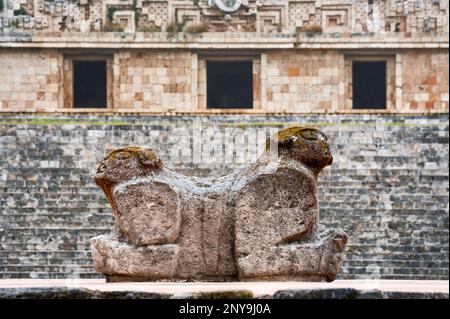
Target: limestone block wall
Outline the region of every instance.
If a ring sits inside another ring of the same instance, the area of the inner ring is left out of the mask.
[[[262,56],[262,68],[266,69],[261,73],[263,92],[263,109],[268,112],[345,112],[352,111],[352,74],[351,61],[356,60],[386,60],[386,99],[388,112],[403,112],[407,113],[428,112],[448,112],[448,93],[449,77],[448,50],[400,50],[396,52],[384,51],[372,52],[353,50],[344,51],[330,50],[303,50],[299,51],[272,51]]]
[[[449,111],[449,96],[448,92],[449,78],[449,60],[448,51],[440,51],[433,53],[416,51],[407,51],[401,54],[401,84],[403,100],[402,103],[403,107],[402,110],[420,111],[439,110]]]
[[[128,110],[144,110],[152,112],[165,112],[171,110],[187,111],[195,109],[192,103],[192,84],[196,84],[193,78],[192,67],[192,54],[188,51],[184,52],[174,51],[149,51],[145,52],[121,52],[116,54],[114,66],[115,104],[116,108]]]
[[[281,51],[269,52],[264,59],[266,69],[262,76],[263,90],[265,90],[265,95],[262,100],[265,105],[263,109],[269,112],[296,112],[337,111],[339,108],[339,102],[343,100],[344,92],[342,77],[343,77],[344,67],[341,55],[338,51],[316,50],[312,51]]]
[[[0,112],[40,112],[93,111],[73,109],[72,59],[102,56],[107,61],[108,83],[108,112],[139,112],[154,113],[177,112],[230,112],[230,110],[211,110],[206,108],[206,61],[212,59],[217,60],[244,59],[253,61],[253,94],[254,108],[250,110],[231,110],[231,112],[268,113],[352,112],[365,113],[373,110],[352,110],[352,60],[386,60],[387,107],[384,113],[410,113],[449,112],[449,70],[447,49],[394,50],[347,50],[327,49],[303,50],[299,49],[256,51],[243,50],[220,54],[208,55],[208,50],[199,52],[188,50],[119,50],[101,55],[103,51],[90,50],[76,53],[55,49],[0,49]]]
[[[62,100],[60,94],[60,84],[62,80],[61,66],[60,56],[56,50],[8,50],[0,49],[0,110],[9,111],[34,111],[49,112],[54,111],[62,106]]]
[[[353,114],[289,115],[266,116],[255,115],[165,116],[38,115],[3,114],[0,119],[0,278],[29,277],[34,278],[101,277],[92,270],[88,239],[95,235],[108,232],[113,226],[112,211],[103,195],[92,181],[97,165],[108,150],[129,145],[138,145],[155,149],[165,162],[188,175],[225,175],[241,169],[246,165],[245,161],[222,161],[209,163],[202,157],[197,161],[177,161],[172,158],[176,145],[184,150],[182,155],[188,159],[199,155],[201,149],[209,147],[208,141],[229,129],[233,138],[238,139],[257,129],[268,130],[293,125],[309,124],[319,128],[328,135],[335,161],[319,178],[320,223],[322,228],[337,227],[344,229],[350,237],[343,271],[338,278],[448,279],[449,259],[449,129],[448,114],[420,115],[357,115]],[[199,142],[190,134],[199,122],[202,128]],[[236,143],[236,151],[248,150],[250,145]]]

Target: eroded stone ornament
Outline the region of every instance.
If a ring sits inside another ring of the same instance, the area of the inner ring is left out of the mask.
[[[181,280],[277,280],[328,281],[334,280],[342,265],[347,236],[342,230],[329,229],[321,233],[317,232],[318,211],[317,192],[317,177],[324,167],[331,164],[332,160],[326,136],[318,130],[311,128],[293,127],[279,131],[275,139],[267,139],[265,152],[259,160],[241,173],[217,178],[199,178],[182,175],[167,167],[152,150],[130,147],[112,151],[99,166],[95,180],[104,192],[114,210],[115,230],[112,234],[98,236],[91,239],[94,269],[106,275],[108,281]],[[271,158],[269,150],[278,142],[278,157],[276,161]]]
[[[242,2],[242,0],[214,0],[217,6],[221,11],[229,13],[237,11],[241,6]]]

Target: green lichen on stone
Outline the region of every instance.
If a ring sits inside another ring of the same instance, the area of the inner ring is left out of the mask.
[[[117,7],[113,6],[109,6],[107,9],[107,17],[109,22],[113,22],[114,17],[114,13],[118,10]]]
[[[275,122],[262,122],[248,123],[244,122],[246,123],[222,123],[218,124],[219,126],[224,127],[234,127],[244,129],[251,127],[273,127],[282,128],[286,126],[286,123],[279,122],[273,123]]]
[[[120,161],[133,159],[137,159],[143,167],[151,169],[160,169],[163,165],[160,159],[152,149],[146,149],[134,146],[130,146],[128,147],[122,148],[114,150],[108,153],[104,160],[101,164],[99,168],[98,172],[103,170],[107,167],[113,166],[122,165]],[[102,184],[101,180],[98,180],[99,183]]]
[[[278,132],[278,141],[280,141],[281,142],[294,136],[299,136],[301,132],[311,128],[305,127],[289,127]]]
[[[62,119],[56,118],[35,118],[31,119],[9,118],[0,118],[0,125],[10,126],[21,125],[46,126],[53,126],[72,125],[81,125],[104,126],[116,126],[131,125],[135,123],[133,123],[122,121],[117,120],[111,121],[87,120]]]
[[[27,11],[22,7],[21,7],[18,9],[13,11],[14,16],[29,15]]]
[[[116,126],[141,125],[146,126],[159,125],[159,121],[130,120],[120,115],[114,116],[107,114],[97,115],[96,119],[81,119],[66,117],[60,119],[58,115],[52,116],[31,116],[24,118],[17,117],[9,112],[7,116],[2,116],[0,112],[0,125],[9,126],[21,125],[52,126],[72,125],[89,126]],[[226,127],[243,129],[252,128],[263,128],[265,127],[282,129],[288,127],[353,127],[357,126],[372,127],[382,126],[383,127],[411,127],[434,126],[441,126],[440,122],[432,123],[428,121],[419,124],[416,120],[412,123],[398,122],[366,122],[348,121],[337,123],[334,121],[318,121],[316,122],[303,123],[297,122],[251,122],[219,123],[215,124],[219,127]],[[432,114],[422,114],[425,121],[428,116],[432,116]],[[417,115],[404,115],[404,117],[416,117]],[[188,120],[185,124],[189,124]]]
[[[249,290],[230,290],[228,291],[222,291],[206,292],[202,292],[194,293],[190,295],[190,299],[252,299],[253,297],[253,293]]]
[[[314,128],[309,126],[292,126],[294,127],[289,127],[284,129],[277,132],[277,142],[281,145],[288,141],[290,141],[297,136],[303,138],[311,139],[307,136],[312,136],[316,135],[317,129]],[[270,149],[271,142],[271,138],[266,139],[266,150]]]
[[[140,158],[144,155],[146,159],[151,161],[155,161],[159,160],[159,159],[153,150],[140,148],[141,147],[129,146],[131,147],[127,147],[114,150],[110,152],[107,156],[105,160],[108,161],[112,161],[118,159]]]
[[[407,123],[401,122],[381,123],[377,122],[371,123],[366,123],[356,122],[352,121],[352,122],[337,123],[333,122],[315,122],[308,124],[297,122],[269,122],[265,123],[261,122],[229,123],[223,123],[217,124],[221,127],[234,127],[243,129],[255,127],[265,127],[282,128],[294,126],[300,126],[309,128],[316,127],[350,127],[361,126],[368,127],[366,126],[374,127],[378,126],[397,127],[407,127],[432,126],[439,126],[442,124],[436,123]]]

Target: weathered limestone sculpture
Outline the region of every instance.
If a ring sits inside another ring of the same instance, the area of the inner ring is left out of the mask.
[[[91,239],[92,254],[95,269],[106,275],[108,281],[183,280],[295,280],[311,281],[334,280],[341,267],[347,236],[342,230],[329,229],[322,233],[317,232],[318,211],[317,192],[317,177],[324,167],[333,163],[326,136],[318,130],[312,128],[294,127],[278,131],[278,161],[271,160],[269,150],[275,141],[269,138],[266,143],[266,151],[257,162],[241,173],[219,178],[205,178],[187,177],[166,167],[153,151],[134,147],[123,148],[111,152],[99,166],[95,180],[106,195],[113,209],[117,228],[112,234],[98,236]]]

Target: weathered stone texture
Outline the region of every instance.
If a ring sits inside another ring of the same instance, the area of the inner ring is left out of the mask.
[[[184,176],[169,168],[159,159],[154,150],[137,147],[127,147],[111,151],[99,165],[95,177],[96,184],[102,189],[114,211],[115,227],[112,236],[98,236],[91,239],[94,269],[110,278],[119,275],[126,275],[128,280],[178,279],[253,280],[269,279],[333,281],[340,270],[348,237],[342,230],[329,229],[317,234],[318,222],[317,179],[321,171],[333,161],[326,136],[319,130],[308,127],[290,127],[276,133],[276,143],[272,136],[262,145],[265,149],[257,161],[239,173],[218,177],[201,178]],[[276,160],[269,154],[275,147],[278,152]],[[175,246],[174,251],[167,250],[168,244]]]
[[[400,76],[402,81],[401,86],[403,102],[402,110],[406,111],[411,110],[430,111],[434,110],[449,111],[449,96],[448,92],[449,80],[449,58],[448,51],[438,51],[433,54],[429,54],[429,52],[415,51],[408,51],[401,54],[401,63],[402,67]]]
[[[343,55],[336,51],[332,51],[321,50],[319,51],[308,51],[300,53],[285,51],[274,51],[267,53],[267,64],[265,76],[263,79],[263,85],[266,90],[266,106],[264,109],[270,112],[280,112],[284,111],[289,112],[294,110],[307,112],[324,111],[330,112],[338,110],[340,99],[343,101],[344,91],[340,92],[340,88],[339,84],[343,82],[344,72]]]
[[[324,228],[342,228],[350,237],[342,272],[337,278],[448,279],[449,191],[448,169],[449,153],[448,114],[419,116],[375,115],[247,116],[210,116],[202,118],[204,123],[216,128],[233,127],[237,136],[261,124],[275,127],[308,124],[319,128],[328,135],[335,163],[319,177],[320,221]],[[3,115],[0,120],[0,272],[2,278],[24,277],[61,278],[80,272],[81,277],[98,277],[92,267],[89,249],[89,239],[101,233],[108,233],[113,225],[112,211],[104,196],[92,180],[97,164],[104,157],[104,151],[131,145],[139,145],[160,150],[159,156],[168,163],[171,146],[179,141],[175,128],[192,125],[193,116],[55,116]],[[202,164],[173,164],[177,170],[189,175],[225,175],[241,169],[247,164]]]
[[[244,290],[230,290],[207,292],[194,292],[185,294],[175,293],[163,293],[143,292],[130,290],[126,291],[103,291],[84,288],[58,287],[44,287],[40,288],[0,288],[0,298],[3,299],[181,299],[273,299],[448,299],[450,294],[441,292],[416,292],[394,291],[367,290],[348,288],[281,290],[271,295],[259,296],[255,296],[252,291]]]
[[[164,51],[137,52],[125,52],[117,54],[115,66],[115,69],[120,71],[114,73],[114,77],[115,87],[118,87],[117,97],[115,103],[119,107],[124,109],[145,110],[153,112],[165,112],[175,109],[182,111],[187,111],[195,108],[191,102],[191,97],[192,93],[191,84],[195,81],[192,78],[192,56],[191,52]]]
[[[114,276],[122,276],[151,279],[158,279],[171,278],[174,276],[177,264],[177,258],[179,254],[179,249],[178,245],[169,244],[163,245],[154,245],[139,247],[134,247],[125,243],[117,241],[106,235],[94,237],[91,242],[95,269],[100,269],[107,274],[114,274]]]
[[[61,75],[60,55],[57,51],[51,50],[10,50],[0,49],[0,109],[6,111],[17,111],[21,112],[26,111],[54,111],[58,106],[60,101],[59,98]]]
[[[201,112],[211,113],[232,112],[284,113],[337,112],[372,112],[373,110],[352,110],[352,60],[386,60],[387,88],[386,109],[382,112],[395,113],[449,112],[449,80],[448,49],[401,50],[385,52],[381,50],[368,54],[362,46],[360,51],[344,51],[335,49],[321,50],[300,50],[288,49],[269,50],[265,53],[248,56],[243,52],[239,59],[251,59],[253,63],[253,109],[241,110],[207,109],[207,89],[206,62],[210,56],[186,50],[144,50],[140,51],[122,50],[106,55],[108,75],[107,88],[108,93],[107,112],[145,112],[164,114],[168,112],[190,113]],[[90,111],[85,109],[73,109],[72,57],[63,51],[54,49],[0,49],[0,112],[19,112]],[[221,59],[236,59],[224,54]],[[87,55],[96,53],[90,50]]]
[[[421,1],[375,0],[370,2],[345,0],[335,1],[300,1],[296,0],[274,1],[261,1],[251,0],[239,2],[233,10],[227,10],[222,1],[214,3],[206,0],[192,1],[163,0],[153,1],[144,0],[136,1],[94,0],[74,2],[67,0],[54,1],[48,0],[31,1],[27,0],[9,0],[7,6],[4,0],[0,12],[0,31],[17,31],[58,32],[62,31],[83,32],[95,31],[156,32],[165,31],[172,21],[177,21],[188,32],[196,33],[201,31],[224,32],[286,33],[298,30],[303,32],[312,30],[331,33],[367,32],[376,33],[380,32],[405,33],[442,33],[448,30],[448,3],[444,1],[425,0]],[[185,27],[181,22],[186,16]],[[226,19],[225,14],[233,12]],[[198,26],[204,26],[200,30]]]

